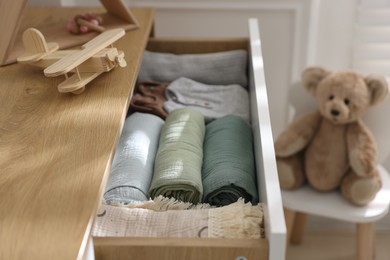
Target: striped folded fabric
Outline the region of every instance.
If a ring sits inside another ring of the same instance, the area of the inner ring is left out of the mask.
[[[164,123],[162,119],[157,116],[150,114],[137,112],[132,114],[126,119],[119,142],[117,146],[110,175],[104,196],[107,203],[119,202],[125,204],[134,201],[141,201],[148,200],[148,191],[153,173],[153,166],[158,146],[159,138],[161,129]]]
[[[203,156],[203,144],[205,129],[204,118],[201,113],[189,108],[181,108],[173,111],[169,114],[161,131],[159,147],[156,155],[152,182],[149,191],[152,198],[159,196],[172,197],[178,200],[188,202],[197,203],[201,201],[203,192],[202,184],[201,171]]]
[[[206,130],[204,144],[204,159],[202,169],[202,182],[204,190],[204,197],[203,202],[218,206],[222,206],[230,204],[242,198],[253,203],[258,201],[256,182],[254,153],[253,150],[253,140],[251,127],[239,116],[229,115],[224,117],[217,119],[207,125]]]

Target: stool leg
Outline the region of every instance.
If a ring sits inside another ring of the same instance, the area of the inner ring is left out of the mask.
[[[291,237],[294,223],[295,221],[296,212],[292,210],[285,208],[284,207],[284,212],[286,224],[287,232],[286,240],[286,244],[287,246],[290,242]]]
[[[358,223],[357,226],[357,259],[360,260],[370,260],[374,259],[375,255],[375,223]]]
[[[304,231],[304,229],[307,217],[307,214],[299,212],[296,212],[295,219],[293,227],[291,236],[290,241],[293,244],[299,244],[301,243]]]

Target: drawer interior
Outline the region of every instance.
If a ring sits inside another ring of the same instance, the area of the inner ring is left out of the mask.
[[[199,238],[148,238],[94,237],[94,242],[96,259],[201,259],[255,259],[264,260],[268,259],[268,239],[233,239]],[[209,39],[193,39],[151,38],[148,43],[147,50],[158,52],[165,52],[177,54],[196,53],[207,53],[242,49],[246,50],[250,53],[249,39],[243,38]],[[258,106],[250,106],[255,110]],[[256,159],[260,156],[263,154],[257,154]],[[262,195],[259,200],[262,202]],[[257,110],[256,113],[251,112],[257,116]],[[258,175],[258,179],[263,180]]]
[[[209,39],[211,38],[203,39],[197,38],[193,39],[185,38],[182,39],[178,38],[150,38],[147,46],[147,50],[151,51],[160,52],[164,52],[178,54],[195,54],[217,52],[234,50],[241,49],[248,50],[249,42],[247,38],[227,38]]]

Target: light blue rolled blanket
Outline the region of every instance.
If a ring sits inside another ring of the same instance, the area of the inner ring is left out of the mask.
[[[204,142],[204,159],[202,169],[202,177],[204,192],[204,198],[203,202],[213,205],[222,206],[236,202],[240,197],[253,203],[258,202],[258,195],[256,181],[252,131],[251,128],[241,117],[233,115],[227,115],[227,116],[217,119],[207,125]]]
[[[160,133],[162,127],[165,122],[157,116],[150,114],[137,112],[132,114],[126,119],[119,142],[117,146],[112,164],[112,168],[104,196],[107,203],[118,202],[126,204],[132,201],[142,201],[150,199],[147,195],[153,173],[153,168],[155,157],[157,151]]]
[[[151,197],[154,198],[160,195],[167,197],[172,197],[178,200],[186,202],[197,203],[201,202],[203,193],[201,171],[203,156],[203,145],[205,130],[204,118],[201,113],[189,108],[181,108],[175,110],[169,114],[161,131],[159,146],[155,159],[154,172],[152,181],[149,192]]]
[[[180,77],[185,77],[205,84],[220,85],[224,85],[237,84],[247,88],[248,83],[247,76],[247,50],[234,50],[228,51],[199,54],[186,54],[176,55],[178,54],[145,51],[140,71],[138,77],[138,81],[151,80],[161,82],[171,82]]]

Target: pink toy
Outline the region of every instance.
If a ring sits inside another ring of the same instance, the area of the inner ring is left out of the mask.
[[[71,33],[76,34],[86,33],[90,31],[104,32],[104,27],[100,26],[102,23],[102,18],[100,15],[89,13],[87,13],[83,15],[76,15],[73,19],[68,22],[67,27],[67,31]]]

